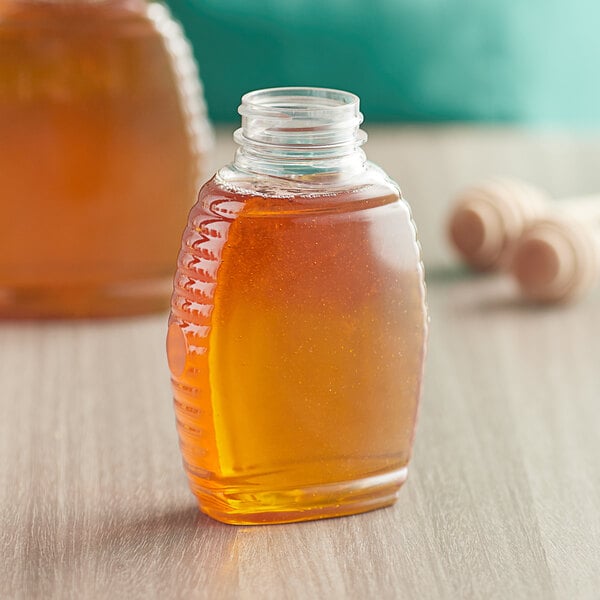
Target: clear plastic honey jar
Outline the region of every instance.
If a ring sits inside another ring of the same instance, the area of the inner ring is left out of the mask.
[[[167,343],[180,445],[189,482],[203,512],[220,521],[238,524],[290,522],[359,513],[392,504],[407,476],[422,380],[427,324],[423,270],[413,220],[397,185],[378,167],[368,162],[361,146],[365,140],[358,98],[347,92],[315,88],[284,88],[255,91],[242,97],[242,127],[234,135],[239,146],[233,163],[220,169],[202,189],[188,219],[177,266]]]

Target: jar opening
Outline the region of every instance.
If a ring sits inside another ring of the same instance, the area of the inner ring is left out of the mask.
[[[319,118],[328,117],[334,120],[350,117],[359,117],[362,123],[362,115],[359,111],[359,97],[352,93],[333,89],[309,87],[280,87],[250,92],[244,95],[238,111],[242,116],[271,116],[281,118]]]
[[[242,126],[234,134],[234,140],[241,146],[236,155],[235,165],[245,170],[281,176],[292,174],[300,175],[319,172],[340,172],[360,168],[366,160],[360,147],[367,139],[366,133],[359,128],[364,118],[359,109],[359,98],[352,93],[333,89],[309,87],[282,87],[255,91],[245,94],[238,110],[242,118]]]

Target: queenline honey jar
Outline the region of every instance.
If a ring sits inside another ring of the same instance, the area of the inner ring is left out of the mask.
[[[197,71],[188,42],[164,5],[142,0],[0,0],[0,318],[83,317],[128,315],[167,309],[173,274],[183,224],[205,174],[212,139]]]
[[[234,135],[239,146],[233,163],[220,169],[202,189],[188,219],[177,264],[167,342],[181,452],[189,482],[203,512],[216,519],[233,524],[278,523],[347,515],[393,504],[408,472],[422,381],[427,327],[423,270],[413,220],[397,185],[379,168],[367,161],[361,146],[367,137],[360,127],[359,99],[351,93],[321,88],[278,88],[252,92],[241,98],[242,127]]]

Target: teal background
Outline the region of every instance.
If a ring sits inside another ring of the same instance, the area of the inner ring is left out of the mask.
[[[192,42],[199,65],[211,117],[216,121],[238,121],[237,108],[241,95],[249,90],[282,85],[312,85],[345,89],[359,94],[367,121],[470,121],[548,123],[579,126],[600,124],[600,2],[589,0],[255,0],[167,0]]]

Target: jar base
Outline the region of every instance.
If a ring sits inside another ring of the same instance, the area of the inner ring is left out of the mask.
[[[167,309],[172,290],[172,275],[167,276],[107,284],[65,285],[49,286],[45,285],[33,286],[5,287],[0,286],[0,319],[51,319],[131,316],[163,311]]]
[[[394,504],[398,497],[398,491],[407,478],[407,466],[393,471],[356,480],[331,483],[299,489],[291,489],[260,491],[250,489],[231,491],[215,491],[193,485],[193,491],[197,498],[200,510],[212,518],[227,524],[238,525],[278,524],[345,516],[366,512]]]

